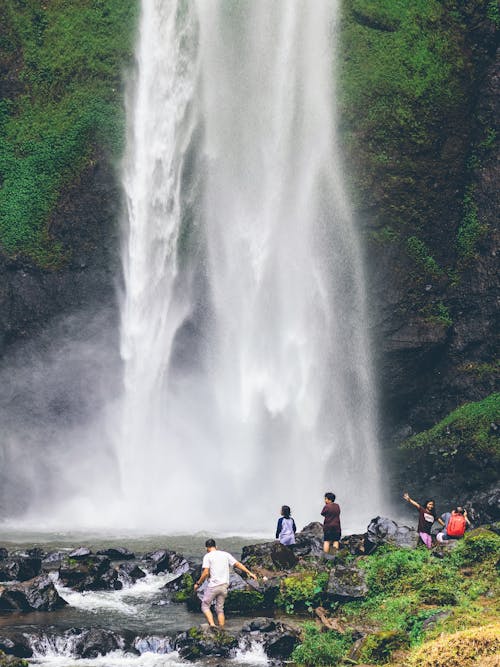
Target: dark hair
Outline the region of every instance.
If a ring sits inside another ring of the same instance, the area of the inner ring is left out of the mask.
[[[325,498],[331,500],[329,501],[334,502],[336,498],[335,494],[331,492],[326,492],[324,495]]]
[[[290,518],[291,510],[289,506],[285,505],[283,505],[281,509],[281,513],[284,517],[285,518]]]
[[[458,513],[463,515],[465,512],[464,508],[458,505],[454,511]]]
[[[214,539],[210,538],[211,539],[207,539],[205,543],[205,547],[208,548],[216,547],[216,543]]]

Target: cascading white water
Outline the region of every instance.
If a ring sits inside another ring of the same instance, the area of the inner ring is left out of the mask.
[[[299,523],[319,520],[324,491],[334,490],[342,507],[345,527],[364,527],[381,500],[377,456],[377,430],[359,244],[344,186],[343,166],[337,133],[335,71],[339,8],[332,0],[304,1],[143,0],[138,51],[138,75],[132,108],[124,184],[128,205],[128,224],[124,255],[125,293],[122,312],[122,350],[126,377],[117,442],[126,515],[133,525],[168,530],[271,531],[281,503],[290,504]]]

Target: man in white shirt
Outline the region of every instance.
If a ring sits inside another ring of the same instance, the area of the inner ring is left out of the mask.
[[[209,538],[205,543],[207,552],[203,558],[201,575],[198,581],[194,585],[195,592],[203,582],[208,578],[208,583],[202,600],[201,609],[207,619],[210,627],[216,627],[213,615],[210,609],[211,604],[215,600],[215,605],[219,627],[223,628],[225,623],[224,604],[228,592],[229,578],[229,570],[230,566],[236,567],[246,573],[253,579],[257,579],[256,575],[252,573],[241,563],[237,561],[232,555],[227,552],[217,550],[215,540]]]

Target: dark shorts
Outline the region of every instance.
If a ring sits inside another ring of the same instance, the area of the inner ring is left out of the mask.
[[[324,529],[324,541],[332,542],[335,541],[339,541],[341,536],[341,531],[338,529],[333,528],[335,529]]]

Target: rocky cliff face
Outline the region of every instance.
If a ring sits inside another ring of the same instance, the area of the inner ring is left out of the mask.
[[[80,174],[75,182],[65,189],[50,219],[48,233],[53,242],[61,244],[64,261],[57,269],[41,267],[23,256],[12,257],[0,252],[0,356],[9,354],[9,346],[30,338],[47,326],[51,319],[61,316],[69,316],[98,308],[108,310],[110,322],[117,319],[116,286],[119,274],[118,236],[120,198],[120,189],[115,172],[106,157],[97,155],[91,165]]]
[[[424,37],[412,46],[426,50],[428,69],[441,67],[444,79],[433,82],[411,79],[412,88],[428,85],[422,94],[412,96],[399,83],[392,88],[385,83],[373,84],[373,105],[377,103],[377,93],[395,108],[398,104],[410,122],[394,121],[388,110],[383,134],[373,124],[373,112],[349,117],[352,174],[356,174],[356,213],[365,230],[374,333],[378,348],[378,367],[386,436],[397,442],[413,432],[426,429],[465,401],[478,400],[493,392],[498,378],[498,274],[499,232],[497,227],[499,166],[496,122],[499,116],[499,69],[496,32],[485,2],[462,4],[447,2],[431,16],[415,15],[411,21],[420,23]],[[370,14],[371,4],[358,1],[346,4],[353,10],[346,22],[363,24],[355,28],[358,41],[365,39],[371,46],[405,29],[404,21],[385,30]],[[431,25],[437,39],[447,40],[450,47],[437,56],[425,41],[425,31]],[[411,77],[412,62],[396,72],[400,80]],[[438,86],[448,85],[449,96],[439,97]],[[368,65],[374,79],[378,62],[375,48],[374,64]],[[396,53],[397,41],[388,42],[389,46]],[[453,23],[458,13],[461,21]]]

